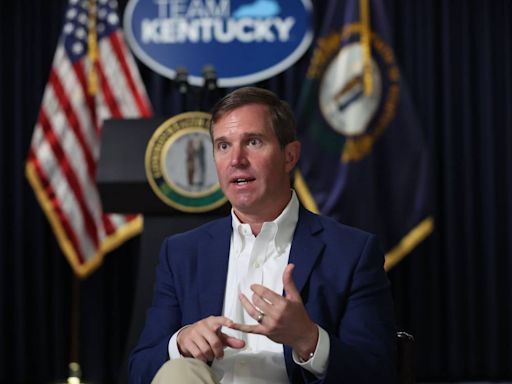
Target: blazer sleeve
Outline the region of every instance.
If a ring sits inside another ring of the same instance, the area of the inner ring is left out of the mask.
[[[377,383],[384,384],[397,382],[396,361],[396,331],[394,317],[394,312],[389,282],[383,267],[384,257],[380,251],[374,236],[369,236],[358,261],[354,269],[348,293],[346,305],[336,330],[329,332],[330,342],[329,360],[327,372],[322,380],[318,380],[308,372],[302,370],[304,382],[315,383],[336,384],[341,382],[348,383]]]
[[[354,272],[346,308],[340,322],[337,334],[330,334],[330,349],[329,366],[325,382],[330,383],[338,382],[337,378],[342,377],[351,383],[396,383],[396,333],[393,306],[389,282],[383,267],[384,257],[380,251],[374,236],[370,236],[363,250]]]
[[[160,253],[160,261],[156,271],[156,281],[152,305],[147,313],[145,325],[137,345],[130,355],[129,362],[129,369],[130,383],[135,384],[150,383],[159,368],[169,359],[168,344],[171,337],[175,332],[181,328],[181,322],[182,316],[177,293],[176,292],[175,281],[171,267],[171,261],[169,252],[170,246],[170,239],[166,239],[163,244]]]

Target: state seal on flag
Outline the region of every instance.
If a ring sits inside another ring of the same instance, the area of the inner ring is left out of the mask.
[[[209,134],[210,114],[196,111],[179,114],[167,120],[156,129],[149,142],[146,151],[145,160],[146,176],[153,191],[166,204],[180,211],[197,213],[210,211],[223,205],[227,200],[220,188],[213,158],[213,148]]]
[[[364,88],[364,48],[361,42],[362,26],[357,22],[344,27],[341,32],[336,32],[320,40],[313,61],[315,65],[309,71],[320,78],[318,95],[321,114],[331,129],[344,137],[345,141],[341,157],[342,162],[359,161],[370,153],[375,143],[385,130],[394,117],[399,98],[399,71],[391,47],[373,30],[370,35],[370,41],[372,54],[369,61],[369,71],[372,87],[370,92],[366,92]]]

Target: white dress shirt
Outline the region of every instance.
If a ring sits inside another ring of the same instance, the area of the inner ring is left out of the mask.
[[[232,231],[226,287],[224,300],[223,315],[238,323],[258,324],[245,310],[240,301],[239,294],[243,292],[250,301],[253,293],[250,288],[250,284],[260,284],[282,295],[283,289],[282,275],[288,263],[292,239],[298,219],[299,203],[294,190],[292,196],[284,211],[274,221],[263,223],[259,236],[254,236],[249,225],[241,222],[232,210]],[[246,341],[244,349],[225,348],[224,358],[213,360],[212,367],[221,384],[288,383],[283,350],[283,345],[274,342],[265,336],[241,332],[223,327],[222,332]],[[293,353],[294,362],[320,377],[326,372],[329,352],[329,335],[319,326],[319,337],[315,352],[308,361],[302,362],[297,355]],[[180,354],[176,344],[177,331],[169,341],[169,354],[171,359],[179,358]]]

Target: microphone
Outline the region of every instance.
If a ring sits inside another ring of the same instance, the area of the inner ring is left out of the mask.
[[[175,81],[176,81],[178,85],[178,89],[179,93],[183,95],[187,94],[189,86],[188,79],[188,72],[186,68],[184,67],[178,67],[176,70],[176,77]]]
[[[202,72],[203,74],[204,82],[204,86],[208,91],[212,91],[216,90],[217,86],[217,74],[215,68],[211,65],[205,65]]]

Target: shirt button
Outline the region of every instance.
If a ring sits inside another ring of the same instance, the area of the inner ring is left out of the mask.
[[[259,262],[254,262],[253,265],[254,268],[259,268],[260,266]]]

